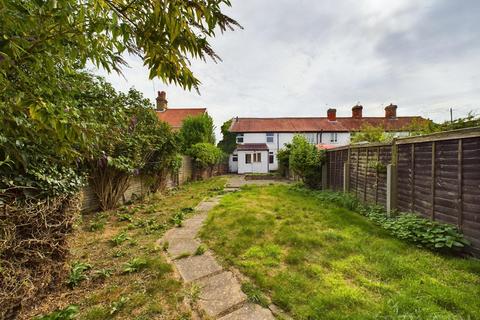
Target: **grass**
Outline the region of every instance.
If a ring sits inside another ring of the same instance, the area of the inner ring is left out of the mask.
[[[71,290],[66,281],[63,289],[50,295],[43,304],[23,315],[21,319],[30,319],[64,309],[70,305],[78,306],[78,315],[76,319],[88,320],[113,319],[145,320],[150,319],[190,319],[190,313],[183,302],[186,293],[180,281],[175,278],[170,264],[166,262],[161,253],[162,249],[155,244],[165,231],[172,228],[193,213],[193,208],[204,198],[216,195],[225,183],[224,178],[215,178],[206,181],[191,183],[163,195],[159,194],[153,195],[141,202],[103,213],[94,213],[83,216],[70,240],[71,245],[72,261],[82,262],[73,264],[69,280]]]
[[[250,278],[253,283],[247,290],[252,301],[259,298],[259,290],[296,319],[480,319],[480,260],[463,259],[436,254],[391,237],[388,233],[359,214],[310,197],[306,193],[284,185],[257,187],[244,187],[242,191],[226,195],[221,202],[210,214],[201,232],[204,242],[222,258],[224,263],[233,265]]]

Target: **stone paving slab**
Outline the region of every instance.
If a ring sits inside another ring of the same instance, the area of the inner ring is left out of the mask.
[[[196,237],[198,230],[197,228],[188,228],[182,227],[180,228],[174,228],[167,231],[162,238],[162,241],[169,241],[169,242],[174,239],[180,238],[187,239],[193,239]]]
[[[239,309],[219,319],[220,320],[275,320],[275,318],[269,309],[264,308],[256,304],[248,303]]]
[[[217,205],[218,205],[219,201],[217,200],[213,200],[215,201],[209,201],[201,202],[195,209],[196,211],[200,211],[201,212],[205,211],[205,212],[210,210]]]
[[[222,270],[222,268],[217,262],[213,256],[207,252],[202,255],[194,256],[172,261],[175,265],[181,276],[185,282],[190,282],[202,278],[211,274],[216,273]]]
[[[182,238],[175,238],[170,240],[168,244],[167,251],[173,259],[181,255],[186,254],[190,255],[194,254],[201,243],[197,240],[196,239]]]
[[[247,298],[243,292],[239,283],[235,278],[232,273],[228,271],[223,272],[195,282],[201,287],[198,302],[199,306],[205,311],[208,316],[215,317],[244,302]]]

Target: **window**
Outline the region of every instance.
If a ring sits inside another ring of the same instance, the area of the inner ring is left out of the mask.
[[[252,163],[252,155],[250,154],[246,154],[245,157],[245,163],[248,164]]]
[[[274,154],[273,152],[269,152],[269,163],[272,164],[274,163]]]
[[[233,154],[232,157],[232,162],[237,162],[238,160],[238,155],[237,154]]]
[[[253,156],[253,162],[259,162],[263,161],[261,159],[261,153],[254,153]]]
[[[269,142],[272,143],[274,142],[274,133],[266,133],[266,142],[269,143]]]
[[[337,134],[336,132],[332,132],[331,134],[330,132],[330,142],[337,142]]]
[[[243,143],[244,141],[244,135],[243,133],[241,134],[237,134],[236,141],[238,143]]]

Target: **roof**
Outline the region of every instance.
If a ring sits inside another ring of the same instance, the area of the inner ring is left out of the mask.
[[[189,116],[197,116],[206,113],[206,108],[170,108],[163,111],[156,111],[157,116],[159,120],[166,122],[171,125],[173,129],[178,129],[182,126],[182,122]]]
[[[384,127],[386,131],[400,131],[411,124],[416,121],[428,121],[420,116],[411,116],[409,117],[399,117],[392,119],[388,119],[384,117],[364,117],[359,119],[348,117],[337,117],[335,121],[329,121],[327,117],[291,118],[234,118],[230,130],[232,132],[237,132],[241,133],[246,132],[318,132],[322,131],[331,132],[343,132],[360,131],[363,125],[368,124],[375,126],[380,126]]]
[[[263,143],[247,143],[243,144],[238,144],[237,147],[237,151],[256,151],[269,150],[267,144]]]

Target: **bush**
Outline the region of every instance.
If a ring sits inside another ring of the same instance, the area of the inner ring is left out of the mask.
[[[455,226],[434,221],[429,220],[412,213],[403,213],[394,217],[388,217],[383,207],[370,205],[365,205],[359,202],[353,195],[340,193],[323,191],[312,193],[316,198],[323,201],[341,206],[353,211],[356,211],[365,216],[370,220],[385,229],[394,236],[400,239],[408,241],[420,247],[424,247],[433,250],[446,251],[467,246],[469,243],[458,230]]]
[[[296,174],[300,176],[307,187],[312,188],[319,188],[321,185],[321,172],[322,164],[324,161],[324,153],[320,151],[313,145],[306,140],[306,138],[300,135],[296,135],[293,139],[290,149],[289,162],[289,166]]]
[[[224,155],[222,150],[212,144],[208,143],[197,143],[190,148],[187,152],[193,159],[196,166],[200,168],[206,168],[211,167],[219,163],[223,159]]]
[[[278,150],[276,157],[277,156],[278,163],[279,173],[282,176],[287,177],[289,172],[289,164],[291,144],[285,144],[284,148]]]
[[[205,143],[214,144],[215,142],[214,128],[213,119],[207,114],[203,114],[198,116],[189,116],[183,121],[182,126],[179,132],[179,135],[182,140],[183,150],[187,150],[196,144],[201,143]]]

